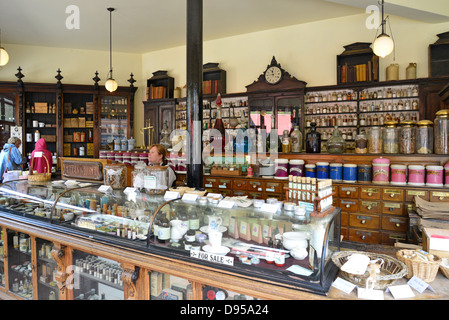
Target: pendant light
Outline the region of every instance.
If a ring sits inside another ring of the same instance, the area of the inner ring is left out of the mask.
[[[381,33],[376,39],[373,44],[373,50],[374,54],[383,58],[390,54],[394,49],[394,42],[392,38],[385,33],[386,20],[388,17],[384,19],[384,0],[381,0],[382,19],[381,26]],[[390,30],[391,32],[391,28],[390,26]]]
[[[116,9],[112,8],[107,8],[110,14],[110,70],[108,74],[108,78],[105,84],[105,88],[110,92],[114,92],[117,88],[118,86],[117,82],[113,79],[112,60],[112,12]]]
[[[0,32],[0,67],[2,67],[6,65],[9,61],[9,56],[7,52],[1,45],[1,29]]]

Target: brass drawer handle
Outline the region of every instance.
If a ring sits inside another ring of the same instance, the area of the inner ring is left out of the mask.
[[[398,228],[401,226],[399,225],[401,224],[397,223],[394,225]]]
[[[351,193],[351,191],[347,191],[346,194],[346,195],[350,195]]]
[[[392,193],[390,195],[391,198],[395,197],[395,195],[396,194]]]
[[[370,205],[366,208],[369,210],[373,209],[372,208],[372,206]]]
[[[361,224],[365,224],[366,222],[367,221],[363,219],[362,221],[361,219]]]
[[[372,192],[368,192],[368,196],[372,197],[371,196],[374,194]]]
[[[389,208],[390,211],[394,211],[394,208],[392,207]]]
[[[365,234],[364,236],[363,234],[361,237],[362,240],[365,240],[366,238]]]
[[[346,204],[346,208],[350,208],[351,205],[350,204]]]

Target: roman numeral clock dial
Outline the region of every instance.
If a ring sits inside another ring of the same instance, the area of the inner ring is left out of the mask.
[[[265,78],[266,82],[273,85],[273,84],[277,84],[282,78],[282,70],[277,66],[272,66],[268,68],[265,73]]]

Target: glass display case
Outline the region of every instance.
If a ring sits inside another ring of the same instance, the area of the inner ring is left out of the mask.
[[[282,284],[298,286],[312,292],[326,293],[338,270],[331,260],[332,253],[340,250],[340,209],[336,209],[322,217],[292,210],[292,206],[288,206],[274,199],[263,204],[247,199],[222,199],[219,194],[198,195],[185,193],[182,198],[168,199],[168,194],[150,194],[133,188],[113,189],[101,185],[81,183],[74,185],[59,181],[31,184],[26,181],[9,181],[0,186],[0,212],[29,217],[51,224],[55,224],[66,233],[80,235],[122,248],[130,248],[200,265]],[[92,265],[104,264],[110,269],[119,269],[110,261],[104,261],[100,258],[76,253],[72,256],[74,265],[87,261]],[[103,291],[96,287],[94,292],[88,283],[75,293],[74,297],[91,293],[101,300]],[[120,289],[118,283],[112,283],[115,299]],[[25,258],[13,265],[24,265],[29,260]],[[155,296],[160,299],[164,288],[160,289]],[[15,277],[9,283],[14,284]],[[43,246],[38,241],[37,247]],[[182,285],[187,288],[188,282]]]
[[[128,137],[128,122],[127,118],[128,112],[127,113],[128,104],[127,97],[123,96],[103,96],[101,99],[101,134],[100,145],[108,145],[114,142],[114,139],[122,139]]]

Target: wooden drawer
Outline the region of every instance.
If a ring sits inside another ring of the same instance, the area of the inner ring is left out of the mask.
[[[241,190],[245,190],[247,189],[248,181],[243,179],[234,179],[232,183],[232,188],[234,189]]]
[[[219,178],[217,184],[218,184],[218,188],[222,190],[223,189],[232,189],[232,179],[225,179]]]
[[[280,193],[284,192],[283,187],[284,187],[284,183],[278,182],[265,182],[265,192],[268,193]]]
[[[340,198],[351,198],[355,199],[359,197],[359,189],[358,187],[348,186],[339,186],[339,193],[338,193]]]
[[[400,202],[384,201],[382,203],[382,213],[387,214],[400,215],[404,215],[408,212],[405,210],[405,206],[404,203]]]
[[[420,189],[407,189],[405,193],[405,201],[409,202],[413,202],[414,197],[417,196],[427,201],[429,201],[429,191]]]
[[[354,227],[362,228],[375,229],[379,229],[380,225],[380,217],[376,215],[354,214],[350,213],[352,214],[349,214],[349,226]]]
[[[405,233],[398,233],[382,232],[381,235],[381,243],[387,245],[393,246],[396,242],[405,242],[407,239],[407,237]]]
[[[382,199],[385,200],[400,201],[404,201],[404,189],[392,188],[384,188],[382,194]]]
[[[430,191],[430,201],[433,202],[448,202],[449,200],[449,191]]]
[[[385,230],[395,231],[402,232],[407,232],[409,223],[407,218],[397,217],[382,217],[382,229]]]
[[[349,229],[349,241],[353,241],[367,243],[380,243],[380,233],[377,231],[360,230],[354,229]]]
[[[340,199],[340,205],[339,205],[342,211],[351,212],[355,212],[359,211],[359,209],[358,200],[348,199]]]
[[[248,181],[248,190],[254,191],[261,192],[263,191],[262,186],[263,186],[261,181]]]
[[[381,211],[381,203],[378,201],[372,201],[364,200],[360,200],[359,204],[360,208],[360,212],[361,211],[364,213],[380,213]]]
[[[349,220],[349,213],[343,212],[341,212],[341,226],[348,226]]]
[[[249,191],[248,194],[248,198],[253,199],[262,199],[262,193],[260,192],[255,192]]]
[[[375,187],[362,187],[360,193],[360,197],[361,199],[374,200],[380,200],[381,196],[381,188]]]
[[[344,227],[341,227],[340,231],[340,235],[343,236],[342,240],[349,240],[348,233],[348,228]]]
[[[211,178],[207,177],[205,178],[204,179],[204,188],[218,188],[218,179],[216,178]]]

